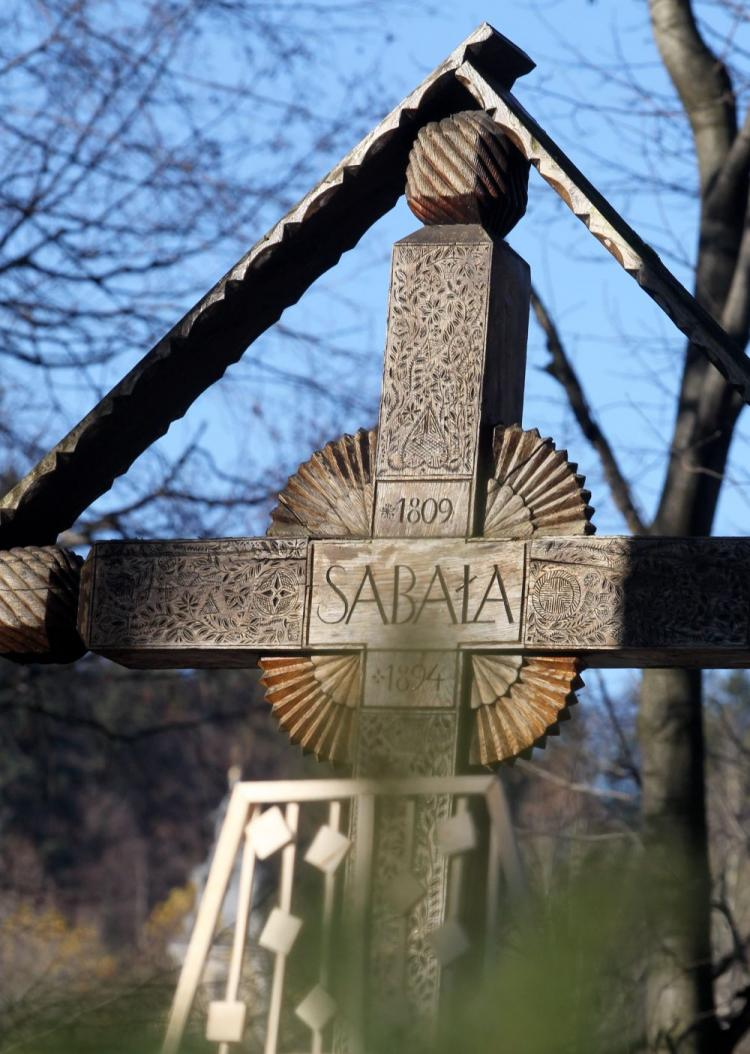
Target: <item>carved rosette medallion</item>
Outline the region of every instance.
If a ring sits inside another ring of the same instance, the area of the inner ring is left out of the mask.
[[[595,531],[591,519],[594,511],[588,504],[590,492],[584,489],[585,478],[577,472],[577,465],[568,461],[566,451],[557,451],[551,438],[542,438],[537,429],[523,430],[517,425],[496,428],[493,442],[494,470],[487,486],[487,500],[483,536],[490,538],[523,538],[539,536],[590,534]]]
[[[579,676],[580,663],[575,659],[567,657],[535,657],[476,655],[472,657],[473,676],[471,694],[473,721],[470,759],[473,764],[490,765],[513,757],[528,755],[534,746],[544,747],[547,735],[558,733],[557,724],[570,718],[568,708],[576,703],[575,690],[584,684]]]
[[[605,552],[593,551],[584,543],[557,542],[553,559],[545,559],[547,551],[542,539],[533,546],[530,563],[530,579],[527,603],[527,623],[529,639],[535,643],[555,643],[569,639],[572,632],[583,646],[620,639],[625,621],[625,592],[623,584],[630,574],[630,551],[627,539],[611,539]],[[570,566],[567,561],[573,558],[580,559],[580,566]],[[645,618],[648,605],[644,605],[640,616]],[[650,580],[650,589],[654,589],[654,580]]]
[[[263,658],[258,662],[264,672],[261,682],[266,689],[266,698],[271,703],[273,714],[294,743],[300,745],[305,752],[313,753],[318,760],[346,763],[352,761],[352,746],[355,727],[355,715],[360,693],[360,657],[356,655],[316,655],[309,657],[279,658]]]

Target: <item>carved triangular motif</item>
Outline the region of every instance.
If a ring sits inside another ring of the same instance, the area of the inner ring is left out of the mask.
[[[449,458],[449,445],[432,407],[427,407],[420,416],[408,435],[405,444],[403,454],[403,464],[410,468],[425,468],[437,469],[444,465]]]

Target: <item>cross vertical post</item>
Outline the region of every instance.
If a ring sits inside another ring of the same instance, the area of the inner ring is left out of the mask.
[[[469,627],[501,608],[511,623],[501,569],[483,576],[479,590],[472,569],[482,547],[469,541],[482,532],[495,426],[522,422],[530,290],[529,266],[494,232],[492,222],[444,222],[429,225],[396,243],[393,252],[373,500],[373,559],[366,563],[345,620],[357,626],[357,606],[369,621],[402,628],[398,646],[386,649],[368,646],[363,651],[362,694],[353,769],[356,777],[450,776],[466,770],[468,759],[461,719],[467,673],[460,648],[447,646],[430,628],[430,612],[440,612],[444,621]],[[453,815],[453,799],[448,793],[417,801],[394,798],[379,800],[373,831],[367,834],[374,864],[366,942],[364,1034],[396,1039],[400,1031],[427,1036],[436,1020],[443,961],[452,955],[441,950],[440,934],[460,930],[454,886],[461,866],[442,850],[435,831]],[[389,551],[387,539],[425,540],[412,546],[408,561],[394,563],[388,587],[378,586],[367,570]],[[472,219],[477,145],[483,125],[466,122],[475,139],[462,198],[453,191],[459,220]],[[415,903],[398,893],[413,886]],[[356,852],[357,813],[351,821]],[[453,552],[445,539],[457,539]]]

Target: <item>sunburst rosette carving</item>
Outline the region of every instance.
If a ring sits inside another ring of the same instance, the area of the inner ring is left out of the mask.
[[[351,761],[356,711],[360,696],[360,660],[358,655],[323,655],[260,658],[259,665],[264,672],[261,681],[274,716],[293,742],[318,759],[345,764]]]
[[[273,536],[314,536],[318,538],[366,537],[370,536],[374,494],[374,472],[377,431],[360,429],[353,435],[345,435],[327,444],[317,452],[292,475],[278,497],[278,503],[271,513],[272,522],[266,534]]]
[[[583,685],[580,660],[570,657],[528,657],[517,655],[493,655],[475,654],[472,658],[471,706],[473,714],[470,760],[472,764],[489,766],[521,756],[528,757],[533,746],[544,747],[547,736],[559,734],[559,723],[570,718],[569,708],[577,702],[575,691]]]
[[[493,443],[493,473],[487,484],[487,500],[483,535],[488,538],[524,539],[537,534],[544,536],[593,534],[595,529],[591,521],[594,510],[589,506],[590,492],[584,489],[585,477],[577,473],[577,465],[568,461],[566,450],[558,451],[550,438],[543,438],[537,429],[525,430],[518,425],[496,428]]]

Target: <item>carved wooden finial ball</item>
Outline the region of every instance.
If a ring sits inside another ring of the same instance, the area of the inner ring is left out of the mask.
[[[482,111],[467,111],[424,126],[420,131],[410,153],[406,182],[406,197],[411,210],[424,224],[481,224],[489,233],[503,238],[524,215],[527,203],[529,163],[488,114]]]

